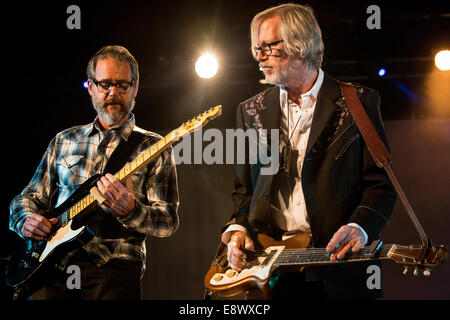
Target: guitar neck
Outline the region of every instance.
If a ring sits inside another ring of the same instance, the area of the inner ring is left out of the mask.
[[[133,161],[129,162],[118,172],[114,175],[119,181],[123,182],[147,164],[158,156],[172,144],[179,139],[177,129],[172,131],[156,143],[151,146],[139,154]],[[68,218],[71,219],[78,216],[86,209],[92,205],[97,200],[92,194],[88,194],[74,205],[68,210]]]
[[[171,132],[141,153],[132,161],[127,163],[121,170],[114,175],[119,181],[123,182],[140,169],[158,156],[166,149],[185,135],[203,127],[209,121],[221,115],[222,108],[219,104],[188,121],[184,123],[179,127]],[[96,199],[93,194],[89,194],[79,201],[63,214],[61,219],[63,223],[79,215],[88,208],[95,203]]]
[[[382,245],[375,255],[372,255],[370,248],[366,248],[357,252],[347,252],[344,260],[334,262],[330,260],[330,255],[325,248],[313,248],[291,249],[284,249],[273,264],[280,266],[295,265],[319,265],[332,264],[338,262],[350,262],[365,261],[386,259],[390,259],[390,252],[393,246],[394,245]]]
[[[136,172],[153,160],[158,156],[171,145],[176,141],[177,141],[179,137],[176,132],[178,130],[173,130],[167,135],[151,146],[139,154],[133,161],[129,162],[118,172],[114,175],[119,181],[123,182],[131,176]]]

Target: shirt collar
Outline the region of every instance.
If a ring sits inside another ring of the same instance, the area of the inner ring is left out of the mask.
[[[313,97],[315,103],[316,99],[317,101],[317,96],[323,82],[324,76],[324,74],[321,68],[319,68],[319,71],[318,76],[314,85],[309,91],[301,95],[304,96],[309,96]]]
[[[308,97],[312,99],[313,103],[317,100],[317,96],[323,82],[324,77],[324,73],[322,69],[320,67],[319,69],[317,78],[312,88],[308,91],[302,94],[301,95],[302,99],[308,98]],[[287,91],[284,86],[280,86],[280,100],[281,98],[283,103],[283,99],[287,99],[288,96]]]
[[[133,130],[135,125],[135,117],[133,113],[131,113],[129,118],[128,121],[121,125],[112,127],[106,131],[114,130],[118,131],[120,133],[121,137],[127,141],[129,136]],[[90,136],[98,132],[101,132],[100,127],[99,119],[97,114],[97,116],[93,122],[86,128],[86,135]]]

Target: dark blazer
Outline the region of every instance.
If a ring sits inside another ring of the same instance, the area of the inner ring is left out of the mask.
[[[349,111],[337,81],[325,73],[324,80],[318,95],[301,175],[302,184],[312,236],[313,246],[318,247],[325,247],[335,232],[343,225],[353,222],[361,226],[367,233],[369,238],[368,243],[378,238],[392,213],[396,198],[396,193],[383,169],[376,166]],[[236,164],[235,186],[232,195],[234,203],[234,214],[227,225],[235,223],[242,225],[252,232],[262,232],[278,238],[282,231],[275,227],[270,206],[274,175],[259,175],[262,164]],[[279,129],[281,113],[279,95],[279,87],[272,87],[239,104],[237,111],[237,127],[245,130],[249,128]],[[327,287],[336,297],[367,296],[380,296],[380,292],[368,291],[366,284],[367,275],[366,270],[368,264],[354,263],[323,268],[322,277]],[[377,92],[369,88],[354,84],[360,99],[382,140],[387,143],[379,110],[380,98]],[[268,135],[270,147],[270,133]]]

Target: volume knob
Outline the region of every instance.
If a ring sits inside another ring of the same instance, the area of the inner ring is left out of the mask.
[[[236,273],[237,272],[232,269],[228,269],[225,273],[226,276],[230,278],[234,276]]]
[[[213,278],[214,280],[214,281],[218,282],[222,280],[223,278],[224,277],[220,274],[216,274],[216,276],[215,274]]]

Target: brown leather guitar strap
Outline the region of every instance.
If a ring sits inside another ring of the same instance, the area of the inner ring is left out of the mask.
[[[421,262],[424,259],[426,252],[431,245],[431,241],[424,231],[404,193],[391,167],[392,158],[386,147],[380,138],[360,101],[354,88],[351,84],[340,82],[340,87],[346,101],[348,107],[365,142],[367,147],[378,167],[384,168],[397,193],[421,239],[423,245],[423,249],[421,257]]]

